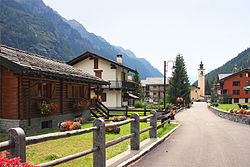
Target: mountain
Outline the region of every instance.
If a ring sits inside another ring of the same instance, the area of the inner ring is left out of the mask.
[[[215,80],[217,80],[218,74],[223,74],[232,73],[235,68],[237,68],[239,71],[242,67],[245,68],[250,68],[250,48],[247,48],[247,49],[240,53],[234,58],[226,62],[225,64],[218,68],[214,70],[213,70],[206,75],[206,91],[209,95],[210,93],[210,89]],[[198,83],[197,81],[193,84],[197,85]]]
[[[71,26],[73,28],[79,32],[81,34],[82,38],[84,38],[90,41],[94,46],[95,53],[99,54],[112,60],[116,61],[116,55],[118,54],[122,54],[123,56],[123,63],[128,66],[134,69],[137,68],[137,69],[140,74],[141,79],[145,79],[147,77],[162,77],[162,74],[155,68],[145,59],[139,58],[137,58],[133,52],[128,49],[124,49],[123,47],[117,46],[112,45],[109,43],[103,38],[94,34],[95,33],[89,33],[80,23],[75,20],[71,20],[67,21]]]
[[[51,8],[45,5],[42,0],[0,0],[0,21],[4,22],[0,26],[1,33],[0,38],[0,42],[6,45],[56,59],[66,62],[78,56],[88,50],[107,58],[116,61],[116,55],[120,53],[123,55],[123,64],[133,69],[137,68],[140,75],[141,79],[145,79],[147,77],[159,77],[163,75],[147,61],[136,57],[133,52],[110,44],[103,38],[87,31],[82,25],[75,20],[67,20],[61,16]]]

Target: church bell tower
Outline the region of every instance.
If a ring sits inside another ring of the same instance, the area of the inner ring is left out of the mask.
[[[200,93],[201,99],[204,99],[205,95],[205,69],[203,68],[203,64],[201,60],[200,67],[198,70],[198,86],[200,89]]]

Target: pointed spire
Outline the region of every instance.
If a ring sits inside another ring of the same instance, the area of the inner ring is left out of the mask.
[[[201,59],[200,68],[200,69],[204,69],[203,66],[202,60]]]

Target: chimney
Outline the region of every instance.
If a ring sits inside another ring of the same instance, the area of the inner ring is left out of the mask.
[[[117,56],[117,63],[122,64],[122,56],[123,55],[119,54]]]

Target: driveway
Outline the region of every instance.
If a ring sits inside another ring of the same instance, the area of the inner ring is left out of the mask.
[[[182,126],[171,136],[165,141],[141,159],[131,166],[136,167],[208,167],[250,167],[250,125],[241,124],[224,119],[217,116],[207,109],[207,104],[202,102],[196,102],[191,109],[184,110],[176,115],[176,119]]]

